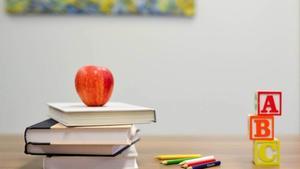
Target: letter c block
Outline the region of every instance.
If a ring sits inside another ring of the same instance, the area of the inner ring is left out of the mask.
[[[253,161],[255,165],[262,166],[276,166],[280,165],[280,141],[277,139],[275,139],[271,141],[263,140],[256,140],[254,141],[253,154]]]

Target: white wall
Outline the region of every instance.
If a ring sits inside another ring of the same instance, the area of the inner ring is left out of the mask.
[[[46,118],[47,107],[45,102],[62,101],[79,101],[74,89],[73,82],[74,74],[79,67],[86,64],[104,65],[111,68],[115,76],[116,84],[112,100],[121,101],[148,106],[157,107],[158,123],[142,126],[142,131],[147,134],[175,134],[179,133],[190,134],[246,134],[247,124],[247,115],[254,111],[254,91],[261,89],[275,89],[284,91],[284,115],[276,120],[276,133],[299,133],[299,92],[299,0],[199,0],[198,4],[197,15],[192,19],[160,17],[108,17],[86,16],[38,16],[14,17],[4,14],[4,5],[1,0],[0,27],[0,133],[22,133],[25,127]]]

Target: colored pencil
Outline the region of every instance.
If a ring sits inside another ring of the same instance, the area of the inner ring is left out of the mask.
[[[199,165],[191,166],[186,169],[202,169],[211,167],[218,166],[221,164],[221,161],[216,161],[214,162],[208,163]]]
[[[215,156],[208,156],[204,157],[191,160],[186,161],[186,162],[181,165],[183,168],[189,167],[190,166],[203,164],[216,161],[217,160],[213,157]]]
[[[179,159],[165,160],[161,161],[161,164],[167,165],[178,164],[183,161],[192,159],[194,158],[181,158]]]
[[[202,156],[199,154],[169,154],[167,155],[160,155],[156,157],[157,159],[162,160],[169,160],[173,159],[188,158],[198,158]]]
[[[214,159],[210,159],[202,161],[186,164],[188,163],[182,165],[182,168],[186,168],[192,166],[204,164],[213,162],[217,161]]]
[[[213,156],[204,156],[206,157],[202,157],[189,160],[184,161],[178,164],[180,165],[187,164],[191,163],[198,162],[211,159],[215,159],[215,157]]]

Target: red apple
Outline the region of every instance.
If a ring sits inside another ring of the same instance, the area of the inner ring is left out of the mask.
[[[75,84],[76,90],[79,96],[85,105],[90,106],[103,106],[109,99],[111,95],[113,90],[114,82],[113,76],[109,69],[103,67],[91,65],[87,65],[80,68],[77,73],[75,79]]]

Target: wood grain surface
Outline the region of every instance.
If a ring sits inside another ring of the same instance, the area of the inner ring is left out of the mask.
[[[179,169],[179,166],[165,166],[158,163],[160,162],[152,157],[160,154],[187,153],[199,153],[205,155],[214,155],[217,159],[222,161],[222,165],[219,167],[215,167],[215,169],[221,168],[226,169],[258,169],[262,168],[273,169],[273,168],[280,169],[300,169],[300,136],[285,136],[279,137],[281,141],[281,165],[278,167],[258,167],[252,164],[252,142],[245,137],[231,136],[201,136],[197,137],[187,136],[183,137],[169,136],[144,136],[138,144],[137,142],[137,150],[139,154],[138,159],[139,169]],[[26,155],[23,153],[24,149],[24,144],[23,137],[19,135],[0,135],[0,169],[42,169],[42,157],[38,156]]]

